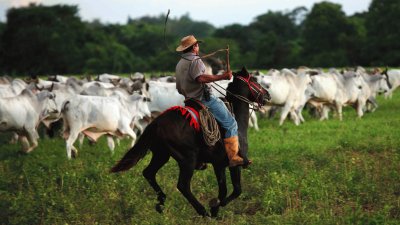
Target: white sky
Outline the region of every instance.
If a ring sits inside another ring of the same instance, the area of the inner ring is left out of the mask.
[[[315,3],[323,1],[321,0],[194,0],[190,1],[186,0],[0,0],[0,21],[6,22],[6,12],[8,8],[25,6],[32,2],[40,3],[44,5],[66,4],[71,5],[78,5],[80,15],[83,20],[90,21],[97,19],[104,23],[118,23],[125,24],[129,16],[132,18],[136,18],[147,15],[152,16],[157,16],[163,13],[166,14],[169,8],[171,10],[170,17],[175,18],[188,13],[192,19],[196,21],[206,21],[217,27],[220,27],[236,23],[247,25],[257,16],[265,13],[269,10],[274,11],[290,11],[299,6],[304,6],[310,10]],[[342,5],[342,9],[347,15],[351,15],[357,12],[367,11],[372,0],[330,0],[328,1]]]

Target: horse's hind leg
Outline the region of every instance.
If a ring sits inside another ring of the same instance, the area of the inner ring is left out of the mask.
[[[157,194],[159,203],[156,205],[156,209],[159,213],[163,213],[162,212],[166,197],[165,193],[162,191],[156,180],[156,174],[160,168],[168,162],[170,156],[167,154],[165,154],[157,152],[153,152],[153,155],[150,163],[145,169],[143,172],[143,175],[155,191]]]
[[[191,186],[190,185],[192,176],[194,171],[195,163],[183,162],[185,163],[179,163],[180,170],[178,183],[177,187],[178,189],[190,203],[195,209],[199,215],[204,216],[209,216],[204,206],[196,199],[191,190]]]

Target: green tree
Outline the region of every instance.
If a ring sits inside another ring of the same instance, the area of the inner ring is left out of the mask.
[[[309,13],[304,21],[304,25],[302,35],[304,47],[303,56],[304,56],[306,65],[327,67],[332,66],[346,66],[349,62],[346,46],[350,37],[355,34],[355,29],[347,19],[344,13],[341,9],[341,5],[328,2],[322,2],[314,5],[310,13]]]
[[[4,42],[0,41],[0,73],[4,73],[4,68],[3,64],[4,65],[3,61],[4,57],[3,47],[3,43]],[[0,23],[0,37],[2,37],[5,27],[5,24],[1,22]]]
[[[119,42],[117,38],[114,34],[121,29],[122,26],[118,25],[103,25],[98,21],[94,21],[86,24],[86,34],[85,38],[86,42],[81,54],[85,57],[83,60],[84,64],[82,73],[128,73],[132,72],[133,64],[139,60],[130,50],[127,46]]]
[[[256,41],[252,38],[256,35],[253,30],[249,29],[249,27],[238,24],[232,24],[219,29],[215,30],[213,37],[218,38],[222,38],[234,40],[238,43],[240,50],[242,54],[246,52],[255,50]]]
[[[210,36],[214,33],[215,29],[216,28],[212,25],[206,22],[202,21],[194,21],[191,19],[189,14],[185,14],[178,19],[175,19],[169,20],[168,25],[169,30],[168,32],[180,38],[192,34],[194,35],[198,38],[203,39]],[[165,19],[165,16],[162,17]],[[163,26],[163,23],[159,23],[162,24]]]
[[[364,54],[364,50],[367,43],[367,33],[365,24],[367,13],[357,13],[347,18],[350,25],[353,29],[352,35],[347,35],[346,37],[345,46],[348,58],[350,65],[369,65],[368,58],[367,59],[368,54]]]
[[[234,41],[237,45],[239,49],[237,61],[235,62],[239,65],[244,65],[250,68],[254,68],[254,63],[256,60],[256,54],[255,54],[257,39],[254,37],[257,37],[257,31],[248,27],[250,26],[245,26],[238,24],[232,24],[216,30],[213,36],[215,38],[226,39]]]
[[[292,49],[292,42],[298,38],[298,29],[293,18],[290,16],[294,14],[268,11],[268,12],[257,17],[254,22],[249,25],[249,29],[253,30],[254,38],[256,41],[256,45],[254,48],[257,56],[254,65],[257,68],[273,68],[289,66],[292,63],[287,60],[290,58]]]
[[[7,72],[16,73],[29,73],[33,74],[58,73],[70,73],[79,72],[81,65],[80,50],[83,46],[84,42],[81,35],[84,31],[84,26],[77,14],[78,10],[77,6],[56,5],[51,7],[31,4],[29,7],[21,8],[12,8],[7,11],[7,23],[1,38],[3,45],[3,67]]]
[[[367,36],[367,45],[365,54],[369,55],[369,60],[371,64],[376,66],[385,65],[398,66],[400,59],[400,19],[400,2],[396,0],[372,0],[366,20]]]

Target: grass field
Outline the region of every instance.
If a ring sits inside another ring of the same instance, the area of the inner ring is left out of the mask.
[[[278,127],[278,120],[259,119],[260,132],[249,129],[250,157],[254,162],[250,169],[242,171],[243,194],[229,205],[221,209],[219,218],[211,219],[198,217],[191,206],[176,188],[178,169],[173,159],[158,173],[158,180],[167,196],[164,214],[159,214],[155,211],[156,195],[142,176],[141,172],[149,162],[150,155],[146,156],[138,165],[125,174],[109,174],[108,170],[127,150],[128,140],[123,140],[113,156],[108,149],[104,138],[94,146],[85,142],[76,160],[67,160],[64,141],[60,138],[53,139],[45,138],[41,139],[38,148],[28,155],[19,152],[20,146],[8,144],[8,136],[3,134],[0,139],[0,224],[202,224],[400,224],[400,94],[398,90],[390,100],[386,100],[379,96],[378,101],[380,105],[376,112],[367,114],[361,119],[357,119],[355,111],[351,108],[346,108],[344,112],[344,120],[340,122],[335,118],[322,122],[312,118],[305,112],[306,123],[296,127],[293,123],[286,121],[283,126]],[[217,186],[211,166],[206,171],[196,172],[191,185],[195,194],[205,205],[211,199],[217,196]]]

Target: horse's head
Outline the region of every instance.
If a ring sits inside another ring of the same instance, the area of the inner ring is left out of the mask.
[[[263,105],[268,101],[270,101],[271,97],[267,90],[262,87],[257,81],[257,79],[250,74],[244,66],[240,71],[236,72],[233,73],[234,79],[234,83],[237,83],[237,88],[240,88],[240,90],[233,91],[231,92],[235,92],[242,97],[243,97],[247,100],[257,103],[259,107]]]

